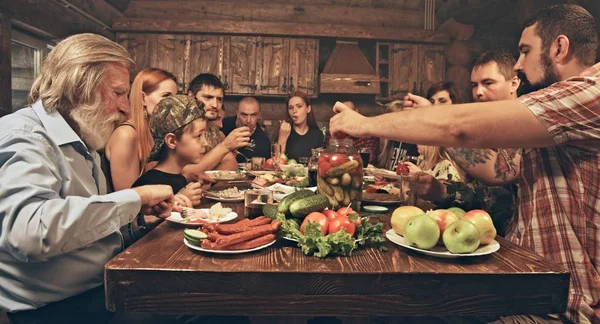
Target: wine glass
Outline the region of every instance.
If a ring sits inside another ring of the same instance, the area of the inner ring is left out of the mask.
[[[271,155],[273,162],[274,167],[276,170],[279,166],[279,165],[281,158],[281,145],[279,144],[272,144],[271,147]]]

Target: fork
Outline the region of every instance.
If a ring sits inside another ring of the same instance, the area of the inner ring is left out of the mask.
[[[184,207],[181,214],[183,219],[191,216],[194,216],[196,213],[195,209],[187,207]]]

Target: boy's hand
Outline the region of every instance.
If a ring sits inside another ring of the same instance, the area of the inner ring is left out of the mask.
[[[201,187],[202,184],[199,182],[190,182],[184,188],[179,191],[178,195],[182,195],[189,199],[191,206],[187,206],[187,203],[186,206],[188,207],[192,207],[200,204],[200,203],[202,196],[203,191]]]

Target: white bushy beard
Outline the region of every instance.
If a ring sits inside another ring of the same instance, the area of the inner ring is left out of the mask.
[[[79,128],[79,134],[89,150],[96,151],[104,147],[108,141],[115,128],[120,124],[125,121],[125,117],[121,113],[117,112],[109,115],[105,113],[100,105],[83,105],[72,110],[70,116]]]

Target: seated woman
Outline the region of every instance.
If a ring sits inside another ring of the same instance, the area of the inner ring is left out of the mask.
[[[427,92],[426,97],[433,105],[447,105],[463,103],[465,102],[461,93],[453,82],[439,82],[434,84],[429,88]]]
[[[442,147],[423,145],[416,145],[420,156],[420,162],[416,165],[406,161],[411,172],[424,172],[429,174],[439,181],[446,182],[459,182],[463,181],[465,177],[465,172],[446,154]]]
[[[413,156],[415,157],[419,155],[416,144],[414,144],[385,139],[380,139],[379,155],[377,159],[379,168],[390,170],[394,170],[399,162],[404,160],[408,156]],[[393,101],[384,106],[386,107],[385,114],[404,110],[402,101]],[[411,107],[406,109],[412,109]]]
[[[148,121],[159,101],[177,93],[177,87],[174,75],[164,70],[153,68],[146,68],[139,72],[132,83],[130,95],[130,119],[117,127],[112,134],[104,149],[103,169],[106,176],[109,191],[116,191],[131,188],[132,184],[146,171],[152,168],[156,163],[146,164],[148,156],[154,144],[150,131]],[[193,184],[182,193],[184,197],[177,195],[178,201],[182,204],[188,205],[192,203],[187,197],[193,197],[197,195],[191,190],[200,190],[199,185]]]
[[[275,133],[275,141],[281,145],[281,152],[285,152],[288,158],[297,160],[301,157],[312,157],[312,149],[322,147],[324,143],[324,136],[317,124],[311,105],[310,100],[306,94],[302,92],[294,92],[288,98],[286,105],[286,111],[285,120],[280,122],[279,126]]]

